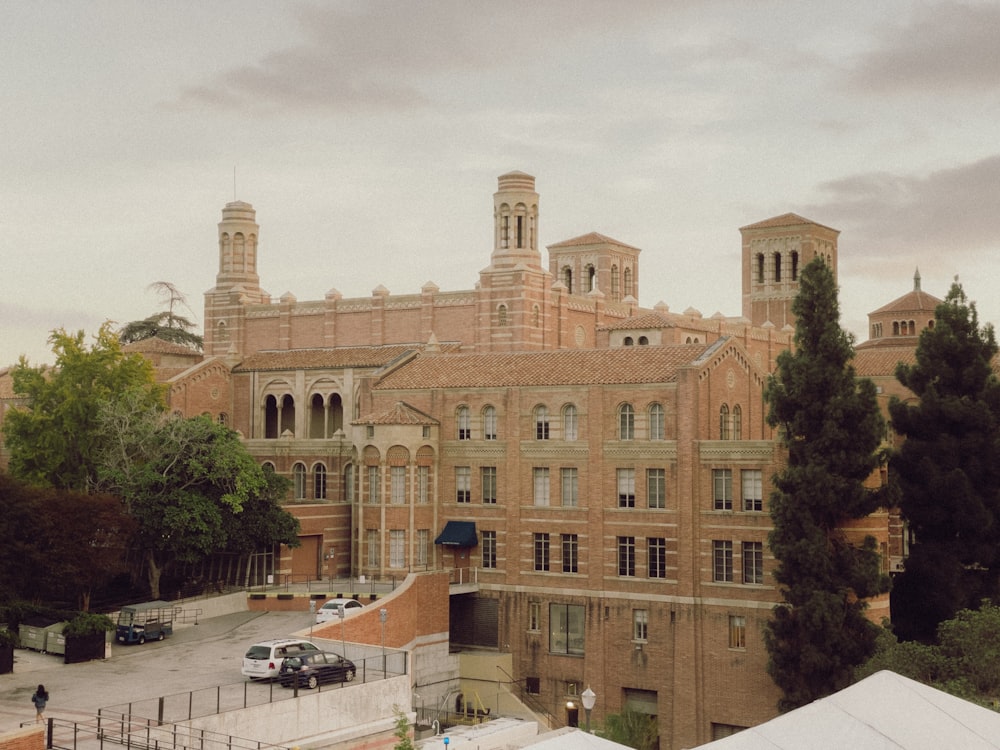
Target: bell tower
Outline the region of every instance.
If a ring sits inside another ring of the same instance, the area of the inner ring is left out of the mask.
[[[478,294],[477,348],[481,351],[513,351],[545,348],[550,274],[542,267],[538,236],[539,196],[535,189],[535,177],[522,172],[514,171],[498,177],[498,189],[494,196],[494,239],[490,265],[481,271]]]
[[[837,242],[840,231],[819,224],[791,212],[740,228],[742,243],[742,315],[757,327],[769,322],[779,329],[794,325],[795,320],[791,310],[792,302],[799,290],[801,269],[816,257],[822,257],[832,271],[836,283],[838,257]]]
[[[257,269],[257,259],[259,228],[252,205],[242,201],[232,201],[223,208],[221,221],[218,226],[218,243],[219,263],[215,286],[205,293],[205,314],[204,353],[209,356],[225,356],[234,346],[236,352],[243,352],[243,321],[246,305],[270,302],[270,296],[261,289]]]

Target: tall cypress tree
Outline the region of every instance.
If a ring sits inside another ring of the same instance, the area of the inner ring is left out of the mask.
[[[864,599],[887,590],[889,581],[881,572],[876,540],[868,536],[862,545],[852,544],[842,529],[846,520],[865,518],[882,504],[881,494],[863,485],[879,464],[878,450],[884,433],[884,422],[877,406],[875,386],[868,380],[858,380],[850,363],[854,355],[852,336],[839,327],[839,307],[833,273],[821,259],[814,259],[801,272],[800,289],[791,309],[797,318],[793,351],[782,352],[765,391],[770,426],[778,428],[788,456],[786,468],[776,476],[769,504],[773,526],[768,542],[777,561],[775,575],[785,601],[776,607],[764,633],[769,656],[769,674],[784,694],[779,707],[787,711],[850,685],[853,669],[873,654],[877,627],[866,619]]]
[[[956,282],[935,312],[935,324],[921,332],[914,365],[899,365],[896,378],[920,399],[915,403],[905,403],[895,397],[889,404],[894,428],[905,440],[890,462],[902,490],[901,511],[915,537],[903,572],[894,588],[892,604],[895,631],[904,639],[933,640],[938,623],[951,618],[959,609],[977,607],[981,598],[997,594],[997,571],[1000,561],[1000,385],[990,364],[998,349],[992,326],[980,327],[974,302],[969,304],[961,285]]]

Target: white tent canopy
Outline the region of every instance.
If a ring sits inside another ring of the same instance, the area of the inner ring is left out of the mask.
[[[881,671],[839,692],[727,738],[699,746],[703,750],[877,750],[940,750],[945,747],[966,750],[1000,750],[1000,714],[889,671]]]

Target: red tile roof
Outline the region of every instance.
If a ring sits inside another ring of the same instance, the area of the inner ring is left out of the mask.
[[[620,330],[643,329],[654,329],[671,328],[676,327],[676,323],[672,320],[665,316],[654,312],[617,320],[598,327],[598,330]]]
[[[423,349],[425,345],[419,344],[311,349],[300,349],[281,351],[262,351],[247,357],[233,370],[237,372],[285,370],[302,370],[359,367],[381,367],[410,352]],[[440,346],[443,351],[455,350],[459,347],[455,343]]]
[[[913,290],[869,314],[870,316],[882,313],[897,312],[924,312],[932,314],[938,305],[944,301],[921,290]]]
[[[805,218],[799,215],[792,213],[787,213],[772,218],[741,227],[739,231],[757,229],[764,229],[795,226],[800,225],[813,225],[839,233],[839,231]]]
[[[857,348],[853,362],[856,374],[861,377],[894,376],[897,364],[901,362],[910,365],[916,363],[915,346],[903,347],[897,345],[880,347]]]
[[[640,249],[614,239],[596,232],[593,232],[546,246],[549,248],[559,248],[605,244],[610,244],[634,250],[641,251]]]
[[[435,425],[439,423],[436,419],[402,401],[398,401],[388,410],[378,414],[365,415],[354,421],[353,424],[392,425]]]
[[[375,385],[375,390],[410,389],[623,384],[674,381],[679,368],[692,362],[706,350],[705,345],[680,345],[676,346],[643,346],[594,350],[567,350],[531,353],[500,353],[421,356],[385,376]]]

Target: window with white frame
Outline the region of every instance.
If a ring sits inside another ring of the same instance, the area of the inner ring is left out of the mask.
[[[326,499],[327,487],[327,474],[325,466],[321,463],[317,463],[314,467],[313,472],[313,479],[314,499],[321,500]]]
[[[483,504],[496,504],[497,500],[497,468],[492,466],[481,467],[481,480],[482,500]]]
[[[429,482],[430,466],[419,466],[417,469],[417,502],[421,504],[425,504],[429,502]]]
[[[390,534],[389,541],[389,568],[401,568],[405,567],[405,530],[392,529],[389,533]]]
[[[661,468],[655,468],[653,469],[647,469],[647,503],[649,508],[654,509],[664,509],[666,505],[665,470]]]
[[[666,538],[647,538],[648,556],[648,578],[666,578]]]
[[[460,406],[457,411],[457,432],[458,440],[471,440],[471,426],[470,411],[467,406]]]
[[[729,632],[728,645],[730,649],[746,649],[746,622],[744,616],[730,615],[728,619],[728,628]]]
[[[634,577],[636,556],[635,545],[635,538],[631,536],[622,536],[617,538],[618,562],[618,575],[624,577]]]
[[[578,573],[578,534],[561,534],[562,568],[563,573]]]
[[[380,501],[380,473],[378,465],[367,466],[368,481],[367,483],[368,494],[367,498],[369,504],[378,504]]]
[[[401,505],[406,503],[406,466],[392,466],[390,469],[390,503],[396,505]]]
[[[649,426],[649,440],[665,440],[665,418],[663,404],[655,403],[650,405],[648,412]]]
[[[619,508],[635,508],[635,468],[620,468],[616,470]]]
[[[635,429],[635,414],[634,409],[631,404],[622,404],[619,409],[619,440],[633,440]]]
[[[456,491],[456,501],[459,503],[467,503],[471,502],[471,468],[466,466],[455,467]]]
[[[429,559],[430,529],[417,529],[415,556],[417,565],[424,566],[428,565]]]
[[[713,581],[718,582],[733,582],[733,545],[731,541],[725,540],[713,540]]]
[[[532,472],[533,478],[533,501],[535,506],[550,506],[550,475],[549,468],[545,467],[534,467]]]
[[[635,609],[633,612],[633,640],[640,641],[647,641],[648,637],[648,610],[644,609]]]
[[[482,567],[485,569],[497,569],[497,532],[494,530],[484,530],[482,533],[482,547],[481,551],[482,559]]]
[[[713,479],[713,506],[715,510],[732,510],[732,469],[713,469],[712,473]]]
[[[564,467],[560,469],[561,491],[561,505],[564,507],[577,507],[579,502],[578,493],[578,469],[575,467]]]
[[[528,605],[528,631],[541,631],[542,602],[538,601],[530,601]]]
[[[578,415],[577,408],[572,404],[568,404],[563,409],[562,415],[563,417],[563,439],[567,441],[576,441],[578,438]]]
[[[549,440],[549,419],[547,406],[540,405],[535,408],[534,414],[535,436],[535,440]]]
[[[743,582],[746,584],[763,584],[763,542],[742,542],[743,571]]]
[[[550,560],[550,541],[548,533],[533,533],[533,543],[534,571],[548,571]]]
[[[743,511],[762,511],[763,507],[762,470],[741,470]]]
[[[483,438],[486,440],[496,440],[498,435],[497,428],[497,413],[495,407],[491,406],[486,406],[483,411]]]

